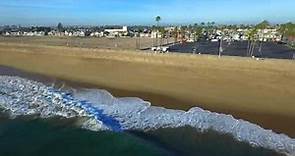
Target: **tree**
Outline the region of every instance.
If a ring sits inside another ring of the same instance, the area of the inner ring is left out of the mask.
[[[59,32],[65,31],[64,30],[62,23],[58,23],[58,24],[57,28]]]
[[[283,40],[285,36],[295,36],[295,24],[294,24],[290,22],[289,23],[283,24],[281,25],[279,30],[282,35],[282,40]]]
[[[195,23],[194,26],[194,28],[197,28],[199,26],[198,23]]]
[[[160,42],[160,46],[162,46],[163,42],[163,40],[164,36],[168,35],[166,34],[167,32],[162,26],[160,29],[159,27],[159,32],[161,36]]]
[[[161,20],[161,17],[160,16],[156,16],[155,19],[156,23],[157,21],[157,27],[156,38],[157,42],[156,40],[157,43],[157,47],[158,45],[158,38],[159,28],[159,24]]]
[[[204,27],[205,26],[205,22],[201,22],[201,26]]]
[[[207,28],[211,28],[211,22],[207,22]]]
[[[180,33],[181,41],[184,41],[186,32],[186,26],[181,26],[180,29]]]
[[[247,56],[251,56],[252,57],[253,55],[256,43],[257,29],[255,28],[251,28],[253,29],[249,31],[248,34],[248,41],[247,52]]]
[[[267,21],[265,20],[255,26],[257,28],[255,29],[260,29],[261,31],[269,27],[270,27],[270,23]],[[260,39],[260,43],[259,50],[258,50],[261,54],[262,56],[262,46],[264,39],[264,34],[261,35],[263,35],[262,38],[262,42]]]
[[[255,26],[257,27],[255,28],[260,29],[265,29],[269,27],[270,27],[270,23],[266,20],[263,21]]]
[[[176,43],[178,39],[179,31],[178,32],[178,27],[175,27],[172,33],[173,39],[174,37],[174,42]]]
[[[161,17],[160,16],[156,16],[155,21],[157,22],[157,26],[159,26],[159,22],[161,21]]]
[[[202,34],[202,28],[201,27],[197,27],[194,29],[194,33],[195,37],[194,35],[195,40],[199,40]]]

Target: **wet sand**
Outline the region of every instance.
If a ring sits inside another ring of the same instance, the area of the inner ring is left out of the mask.
[[[175,54],[163,55],[144,54],[133,52],[85,49],[48,46],[39,46],[16,44],[0,44],[0,64],[48,76],[53,80],[56,78],[70,85],[78,87],[86,87],[106,89],[116,96],[130,96],[139,97],[151,102],[155,105],[162,106],[169,108],[186,110],[194,106],[198,106],[213,111],[231,114],[238,118],[245,119],[269,129],[295,137],[295,128],[294,124],[295,114],[295,106],[294,102],[295,92],[295,63],[291,61],[275,60],[268,60],[261,62],[243,58],[231,57],[226,57],[221,59],[211,56],[196,56]]]

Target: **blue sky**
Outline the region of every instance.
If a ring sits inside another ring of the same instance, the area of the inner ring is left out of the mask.
[[[201,22],[214,21],[217,23],[256,23],[265,19],[271,22],[276,23],[282,22],[295,21],[295,0],[0,0],[0,25],[6,24],[37,25],[56,25],[59,21],[67,25],[93,25],[116,24],[125,24],[129,25],[140,24],[153,24],[156,14],[162,17],[162,24],[183,24]]]

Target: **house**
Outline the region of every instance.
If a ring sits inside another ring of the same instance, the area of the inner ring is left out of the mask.
[[[140,32],[139,37],[144,38],[150,37],[152,36],[148,33],[141,33]]]
[[[9,32],[5,32],[4,35],[5,36],[10,36],[10,33]]]
[[[74,37],[85,37],[85,32],[83,31],[74,31],[73,34]]]
[[[158,31],[152,31],[151,34],[151,38],[162,38],[162,34],[157,30]]]
[[[111,36],[127,36],[128,34],[128,27],[127,26],[123,26],[122,29],[105,29],[104,31],[108,33],[110,37]]]
[[[103,37],[104,36],[104,32],[93,32],[89,35],[92,37]]]

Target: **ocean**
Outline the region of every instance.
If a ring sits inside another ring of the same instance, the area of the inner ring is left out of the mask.
[[[56,119],[36,119],[25,117],[20,117],[16,119],[11,119],[2,116],[0,120],[0,156],[7,156],[72,156],[76,155],[95,156],[152,156],[183,156],[181,155],[190,156],[250,156],[275,156],[280,155],[273,151],[261,148],[255,148],[245,143],[237,142],[230,136],[221,135],[211,131],[201,133],[191,128],[161,129],[149,132],[137,132],[133,131],[117,133],[108,131],[102,132],[94,132],[76,127],[74,120]]]

